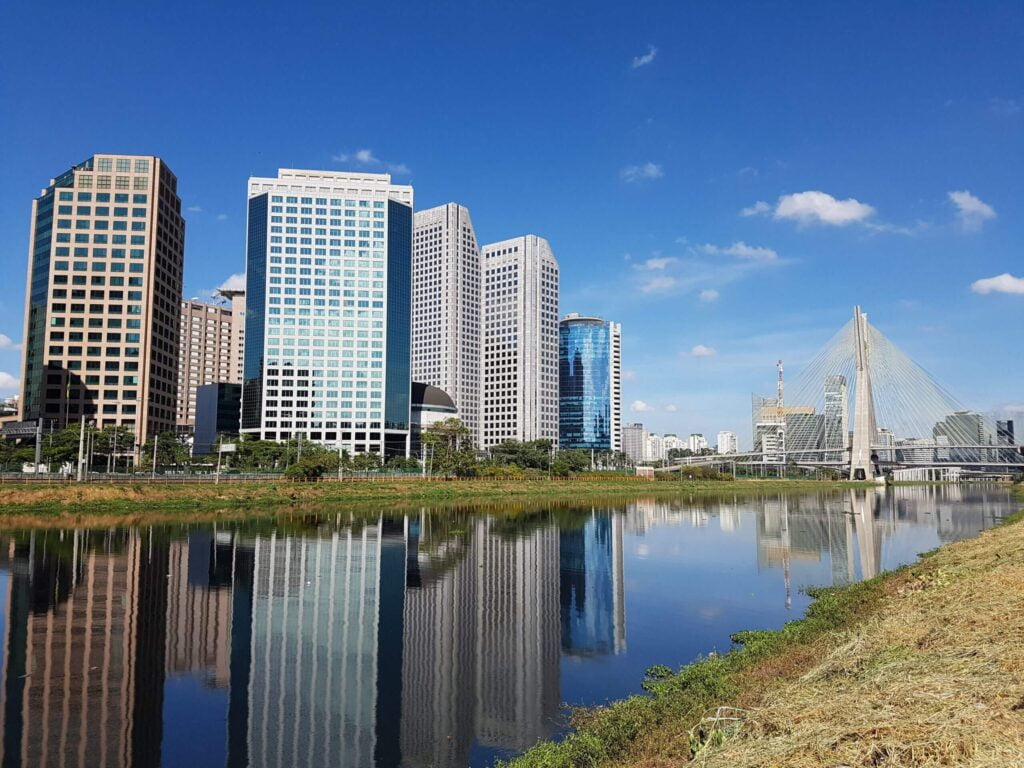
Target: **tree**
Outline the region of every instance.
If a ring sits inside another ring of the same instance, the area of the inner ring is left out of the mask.
[[[552,441],[547,438],[527,442],[511,441],[506,441],[492,448],[490,452],[492,462],[499,464],[508,464],[515,465],[524,469],[537,469],[547,471],[550,465],[552,446]]]
[[[162,466],[185,467],[191,464],[191,459],[189,447],[185,437],[169,431],[158,434],[156,441],[156,461],[158,467]],[[152,438],[142,447],[140,465],[141,469],[152,469],[154,447]]]
[[[470,431],[458,418],[449,418],[429,426],[421,433],[421,440],[426,449],[427,465],[431,474],[452,475],[461,477],[474,476],[477,472],[475,451]]]
[[[568,476],[571,474],[588,471],[590,469],[591,459],[589,452],[580,450],[568,450],[559,452],[555,457],[552,463],[551,468],[552,473],[559,476]]]

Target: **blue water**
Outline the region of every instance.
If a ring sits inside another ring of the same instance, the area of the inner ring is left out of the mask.
[[[807,609],[806,586],[850,583],[913,560],[919,553],[988,528],[1016,509],[1007,489],[964,485],[802,495],[661,500],[641,499],[612,506],[516,506],[351,515],[342,510],[265,521],[105,530],[19,531],[0,535],[0,589],[3,593],[3,765],[43,764],[162,766],[485,766],[563,732],[566,705],[593,705],[639,692],[645,669],[654,664],[679,665],[730,646],[729,635],[742,629],[777,628]]]

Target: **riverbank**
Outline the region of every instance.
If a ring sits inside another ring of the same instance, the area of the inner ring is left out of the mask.
[[[514,768],[561,768],[578,767],[659,768],[693,762],[705,768],[877,766],[1024,766],[1024,597],[1024,512],[974,539],[944,546],[914,564],[864,583],[818,591],[805,617],[776,632],[744,632],[734,638],[742,645],[730,653],[700,661],[677,672],[654,668],[644,686],[652,695],[632,697],[605,708],[577,713],[573,722],[579,729],[560,743],[543,743],[511,763]]]
[[[256,483],[192,484],[75,484],[54,485],[12,484],[0,486],[0,527],[76,524],[86,521],[105,524],[146,522],[150,520],[236,518],[253,515],[289,514],[302,510],[328,509],[337,512],[339,506],[400,508],[412,505],[452,506],[467,503],[498,503],[526,501],[612,501],[626,497],[692,497],[707,495],[831,491],[838,489],[869,486],[864,484],[822,481],[772,480],[657,480],[620,476],[578,478],[435,480],[412,478],[313,483],[274,481]]]

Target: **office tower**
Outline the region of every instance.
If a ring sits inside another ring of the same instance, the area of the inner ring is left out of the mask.
[[[230,350],[230,356],[232,363],[231,377],[227,382],[241,384],[244,377],[244,349],[245,327],[245,291],[240,289],[219,288],[216,293],[230,303],[231,319]]]
[[[185,225],[177,192],[177,179],[159,157],[97,154],[57,176],[33,203],[25,319],[21,419],[45,418],[59,427],[85,419],[101,428],[115,425],[132,427],[140,446],[153,434],[174,429]]]
[[[731,431],[721,431],[717,434],[716,443],[716,452],[720,454],[738,453],[738,439],[736,434]]]
[[[645,455],[647,434],[642,423],[632,423],[624,426],[622,432],[622,450],[633,462],[643,462]]]
[[[955,446],[948,453],[951,460],[967,463],[991,460],[991,451],[977,447],[995,443],[993,424],[980,413],[968,411],[956,411],[935,424],[932,431],[934,439],[944,438],[947,445]]]
[[[533,234],[484,246],[483,329],[484,355],[482,363],[482,448],[496,445],[508,440],[528,441],[547,438],[557,443],[559,435],[558,370],[559,267],[547,241]]]
[[[407,454],[410,410],[410,329],[413,189],[391,183],[389,174],[280,169],[277,177],[249,179],[245,351],[241,430],[245,434],[272,441],[299,437],[339,446],[352,453],[377,452],[387,458]]]
[[[226,306],[190,299],[181,301],[181,340],[178,359],[177,424],[179,429],[189,431],[195,427],[197,387],[224,382],[231,382],[237,369],[236,361],[232,354],[232,310]]]
[[[562,449],[605,451],[620,451],[622,446],[621,423],[621,326],[617,323],[573,313],[566,316],[559,325],[559,444]]]
[[[461,205],[451,203],[414,214],[412,277],[412,380],[431,385],[447,392],[454,402],[460,418],[478,443],[480,438],[481,316],[481,280],[482,258],[468,210]]]
[[[700,452],[708,448],[707,440],[702,433],[691,433],[688,438],[687,446],[693,454],[700,454]]]
[[[842,460],[847,446],[849,429],[848,424],[848,389],[846,379],[843,375],[830,375],[825,378],[824,397],[824,434],[822,447],[830,452],[825,455],[826,460]]]

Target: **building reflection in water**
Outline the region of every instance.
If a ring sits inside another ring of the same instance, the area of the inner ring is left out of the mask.
[[[924,486],[891,493],[855,490],[842,494],[684,502],[639,501],[618,512],[587,509],[492,518],[475,512],[414,515],[349,523],[317,519],[255,530],[250,526],[35,532],[11,535],[0,552],[0,568],[8,573],[1,701],[4,723],[0,759],[3,765],[158,766],[161,760],[170,681],[185,676],[220,694],[204,748],[212,764],[231,766],[465,766],[474,750],[518,751],[554,733],[561,724],[560,666],[563,655],[584,660],[626,652],[624,536],[642,536],[658,525],[716,529],[735,542],[756,541],[757,567],[782,571],[788,594],[796,565],[829,560],[833,585],[876,575],[886,565],[884,550],[901,525],[929,525],[943,542],[965,537],[994,523],[1006,510],[1005,495]]]

